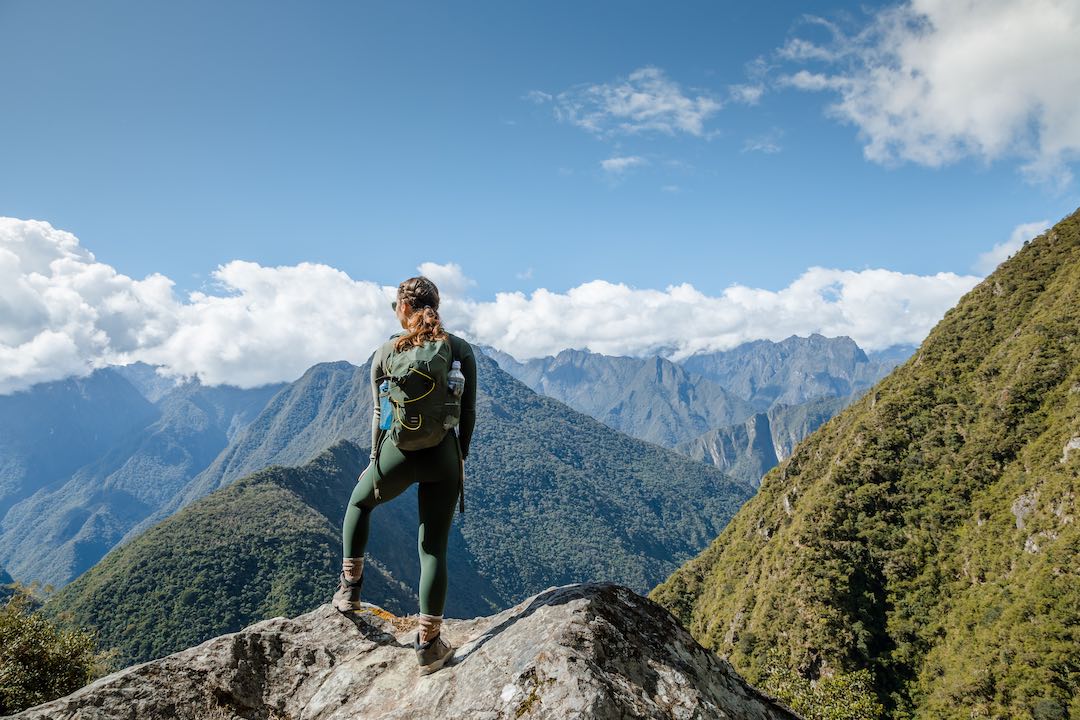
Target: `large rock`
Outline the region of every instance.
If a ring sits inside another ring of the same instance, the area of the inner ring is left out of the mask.
[[[409,619],[396,618],[374,607],[356,616],[344,616],[327,605],[293,619],[274,618],[167,657],[117,672],[67,697],[20,713],[16,718],[179,720],[389,718],[711,718],[797,720],[797,716],[745,683],[725,661],[698,645],[667,611],[627,589],[612,584],[584,584],[549,589],[491,617],[446,622],[443,633],[458,648],[453,662],[430,676],[419,676],[411,643],[414,630]]]

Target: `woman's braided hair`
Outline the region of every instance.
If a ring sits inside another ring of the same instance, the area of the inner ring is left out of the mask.
[[[447,339],[447,334],[442,325],[438,312],[439,292],[435,284],[426,277],[418,276],[407,279],[399,285],[397,293],[397,303],[407,303],[412,311],[406,320],[405,333],[396,339],[394,345],[396,351],[401,351],[409,347],[418,347],[429,341]]]

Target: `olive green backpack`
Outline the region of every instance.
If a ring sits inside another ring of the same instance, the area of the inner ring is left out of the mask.
[[[448,379],[453,359],[451,346],[448,339],[429,341],[418,347],[414,346],[401,351],[392,351],[383,363],[384,376],[379,381],[388,380],[388,396],[392,419],[388,434],[389,439],[401,450],[416,450],[436,446],[442,441],[449,429],[457,425],[460,417],[461,399],[449,391]]]

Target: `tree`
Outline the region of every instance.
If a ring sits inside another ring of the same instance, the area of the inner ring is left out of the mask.
[[[68,694],[82,687],[108,670],[109,656],[98,652],[95,637],[86,631],[61,626],[48,619],[35,609],[36,602],[30,592],[16,585],[14,592],[0,608],[0,715],[7,715]]]
[[[872,674],[865,669],[849,673],[822,677],[815,681],[807,679],[789,667],[774,649],[766,655],[764,690],[775,696],[807,720],[876,720],[882,716],[884,709],[876,700]]]

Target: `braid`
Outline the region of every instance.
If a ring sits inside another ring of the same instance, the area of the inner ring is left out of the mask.
[[[447,334],[442,325],[438,310],[440,298],[438,290],[434,283],[426,277],[419,276],[410,278],[399,285],[398,292],[398,302],[408,304],[412,311],[406,320],[405,333],[395,340],[394,347],[399,352],[409,347],[418,347],[429,341],[447,338]]]

